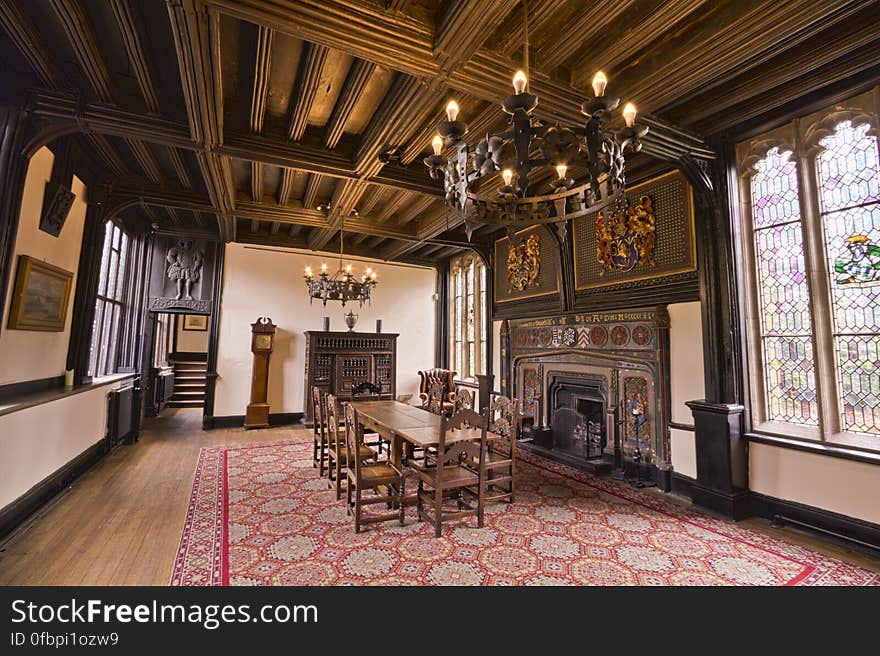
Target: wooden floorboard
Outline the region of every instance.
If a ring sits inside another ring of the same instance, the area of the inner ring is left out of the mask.
[[[167,409],[163,417],[147,421],[139,443],[122,447],[99,463],[0,546],[0,585],[165,585],[169,582],[187,508],[199,451],[204,446],[273,442],[307,435],[306,429],[276,428],[248,431],[238,428],[209,431],[201,431],[201,409]],[[749,527],[879,572],[880,560],[869,555],[789,528],[773,529],[766,520],[750,519],[743,523]]]

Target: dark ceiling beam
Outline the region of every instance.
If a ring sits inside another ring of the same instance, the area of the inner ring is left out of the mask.
[[[20,0],[0,0],[0,24],[12,42],[23,56],[44,85],[50,88],[58,87],[58,72],[51,55],[42,44],[30,20],[25,16],[20,7]]]
[[[254,78],[250,110],[250,130],[254,133],[262,133],[268,94],[272,47],[274,31],[263,26],[258,26],[254,71]]]
[[[111,0],[111,5],[130,64],[149,112],[154,114],[159,113],[159,102],[154,83],[143,49],[137,27],[137,20],[134,15],[130,0]]]
[[[288,232],[289,237],[294,238],[303,230],[303,226],[299,224],[290,224]]]
[[[520,3],[515,0],[483,0],[476,2],[469,0],[451,0],[446,6],[438,25],[433,45],[433,54],[443,72],[448,71],[470,58],[475,51],[489,38],[501,22]]]
[[[162,208],[167,215],[169,219],[172,226],[179,227],[182,223],[176,209],[172,207],[166,206]]]
[[[530,35],[536,34],[546,28],[557,23],[557,12],[565,7],[571,0],[530,0],[529,5],[529,27]],[[522,12],[518,10],[512,20],[508,20],[505,25],[508,29],[499,35],[497,43],[490,44],[493,49],[510,57],[521,49],[524,42]]]
[[[380,198],[383,187],[376,185],[369,185],[362,194],[359,200],[357,208],[360,214],[369,214],[374,210]]]
[[[761,103],[762,99],[771,99],[776,106],[785,104],[776,99],[775,89],[790,86],[794,79],[820,72],[812,77],[817,80],[816,88],[835,80],[835,70],[828,70],[824,67],[833,67],[837,60],[846,60],[852,52],[855,56],[853,63],[861,59],[862,65],[844,67],[842,72],[846,74],[855,69],[868,67],[872,60],[864,55],[877,49],[873,46],[880,36],[878,32],[864,29],[865,20],[843,22],[824,32],[816,38],[786,52],[762,66],[758,76],[752,71],[744,71],[720,89],[713,89],[699,95],[686,103],[672,105],[665,111],[680,108],[683,120],[687,120],[688,124],[697,124],[711,117],[730,113],[740,121],[744,120],[740,111],[751,111],[753,102]],[[875,4],[871,13],[862,16],[869,22],[880,23],[880,4]],[[741,99],[750,97],[755,99],[745,104]],[[875,55],[873,63],[879,62]]]
[[[302,204],[307,209],[314,209],[318,200],[317,196],[321,179],[321,175],[312,173],[308,178],[303,195]]]
[[[235,206],[230,162],[217,153],[217,146],[222,142],[223,130],[222,83],[220,69],[220,14],[208,10],[200,0],[168,0],[168,8],[192,140],[203,149],[196,152],[200,169],[218,218],[221,238],[228,241],[235,238],[235,222],[232,218]]]
[[[154,154],[146,143],[138,139],[127,139],[126,142],[133,156],[146,177],[154,184],[161,184],[164,178],[161,167],[158,162]]]
[[[182,187],[186,189],[192,189],[192,183],[184,161],[178,149],[174,147],[168,147],[167,149],[170,160],[176,176]]]
[[[109,103],[112,99],[110,74],[98,47],[97,40],[89,24],[84,11],[78,0],[50,0],[50,4],[60,22],[62,28],[69,41],[76,58],[82,70],[95,93],[102,102]]]
[[[601,46],[597,48],[594,43],[586,46],[582,57],[571,65],[571,70],[579,73],[574,82],[581,88],[588,89],[595,72],[601,70],[610,75],[633,56],[634,49],[638,49],[661,38],[679,23],[707,4],[708,0],[676,0],[672,2],[661,2],[649,12],[643,13],[637,7],[639,21],[634,26],[614,33],[617,38],[610,38]]]
[[[371,236],[369,233],[364,232],[360,232],[355,235],[351,241],[352,245],[358,245],[364,241]]]
[[[379,235],[380,236],[374,236],[365,242],[365,247],[370,249],[374,249],[387,239],[387,237]]]
[[[263,165],[258,162],[251,162],[251,174],[250,178],[251,182],[251,197],[254,202],[261,202],[263,197],[264,180],[263,173]]]
[[[270,225],[270,235],[277,235],[279,231],[281,226],[280,222],[272,222]]]
[[[156,116],[132,112],[114,106],[84,103],[75,97],[65,93],[41,90],[32,94],[29,103],[29,108],[34,116],[55,123],[61,122],[69,124],[71,132],[94,133],[125,138],[131,137],[158,144],[194,150],[196,145],[186,124]]]
[[[705,91],[711,88],[722,88],[727,81],[740,73],[743,67],[754,68],[800,43],[806,43],[834,23],[874,4],[871,0],[828,0],[822,3],[811,0],[789,0],[784,12],[770,11],[764,3],[743,3],[738,0],[720,0],[712,5],[712,11],[702,15],[698,23],[690,26],[683,38],[659,45],[656,49],[646,52],[636,65],[631,66],[609,81],[609,91],[625,99],[632,98],[643,111],[653,111],[698,90]],[[784,39],[768,40],[767,34],[786,34]]]
[[[87,139],[90,145],[99,156],[101,161],[109,168],[112,173],[119,177],[125,176],[129,174],[127,167],[119,156],[114,148],[107,138],[103,135],[94,133],[87,134]]]
[[[344,131],[345,126],[370,79],[376,66],[373,62],[369,62],[361,59],[354,59],[326,126],[323,140],[325,147],[331,149],[335,148]]]
[[[213,206],[209,198],[190,191],[181,189],[177,190],[166,184],[162,186],[132,184],[125,182],[112,182],[108,187],[108,196],[111,196],[120,203],[134,202],[138,204],[147,204],[157,206],[164,206],[193,211],[213,212]]]
[[[409,5],[411,0],[384,0],[384,3],[387,10],[393,11],[404,12]]]
[[[440,71],[432,56],[434,26],[398,12],[386,12],[379,3],[366,0],[346,0],[342,2],[328,2],[321,0],[299,0],[295,3],[284,0],[210,0],[211,4],[221,9],[224,13],[298,37],[307,41],[343,51],[394,70],[403,70],[412,75],[435,77]]]
[[[421,196],[417,198],[414,202],[398,213],[398,225],[405,225],[422,214],[428,208],[436,202],[433,198]]]
[[[399,210],[411,197],[410,193],[404,190],[400,190],[392,194],[380,210],[375,214],[375,218],[378,223],[384,223]]]
[[[550,38],[535,54],[534,65],[546,72],[550,72],[563,64],[586,44],[588,45],[614,22],[623,13],[633,4],[635,0],[602,0],[583,4],[571,22],[559,28],[560,33],[557,38]]]
[[[192,211],[193,215],[197,228],[204,228],[205,224],[205,220],[200,211]]]
[[[255,233],[259,232],[260,224],[261,223],[257,220],[251,220],[250,223],[250,231],[251,233]]]
[[[288,131],[288,138],[293,141],[301,140],[306,128],[309,114],[320,84],[322,72],[327,58],[328,48],[317,44],[307,43],[303,45],[295,89],[294,99],[291,103],[291,107]]]
[[[280,205],[284,205],[288,203],[297,175],[297,171],[294,169],[283,167],[282,170],[281,179],[278,188],[276,201]]]

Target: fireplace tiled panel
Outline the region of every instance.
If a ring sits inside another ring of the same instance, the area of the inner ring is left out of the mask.
[[[601,381],[605,406],[606,453],[630,459],[637,444],[643,461],[663,470],[669,469],[669,408],[668,315],[665,305],[617,312],[565,315],[548,319],[528,320],[510,320],[506,338],[502,344],[504,387],[525,401],[527,414],[538,425],[549,425],[553,403],[548,393],[555,380],[582,380],[588,388],[591,381]],[[572,442],[555,434],[567,448]]]

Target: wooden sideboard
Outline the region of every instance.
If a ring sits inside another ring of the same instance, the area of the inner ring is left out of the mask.
[[[381,388],[381,399],[394,399],[396,395],[396,358],[398,334],[324,331],[306,331],[305,404],[306,421],[311,421],[311,390],[314,385],[324,392],[334,394],[339,400],[350,400],[353,386],[368,380]]]

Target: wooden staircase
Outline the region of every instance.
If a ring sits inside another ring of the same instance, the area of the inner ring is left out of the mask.
[[[173,393],[167,405],[171,407],[203,407],[204,403],[206,380],[206,362],[207,354],[199,353],[189,353],[185,354],[177,354],[171,357],[174,371],[174,386]]]

